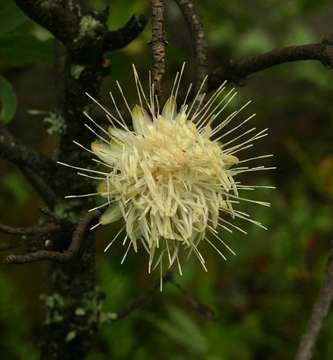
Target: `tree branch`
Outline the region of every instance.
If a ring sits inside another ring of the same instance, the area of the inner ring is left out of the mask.
[[[136,310],[143,307],[149,300],[154,293],[160,288],[160,280],[158,280],[152,287],[139,296],[128,306],[124,309],[118,312],[116,318],[112,321],[117,321],[122,319],[125,318],[130,315]],[[164,284],[171,281],[172,277],[172,272],[168,272],[164,275],[163,280],[162,279],[163,283]]]
[[[175,286],[184,297],[196,313],[202,318],[209,321],[214,320],[215,316],[214,312],[206,305],[202,303],[190,294],[177,283],[173,279],[173,275],[171,270],[164,275],[163,280],[163,284],[170,283]],[[118,312],[113,320],[115,322],[123,319],[130,315],[135,311],[141,308],[150,300],[152,296],[160,287],[160,279],[149,289],[139,296],[128,306],[124,309]]]
[[[39,225],[27,227],[19,227],[17,228],[9,226],[2,224],[0,224],[0,232],[3,232],[12,235],[34,235],[47,234],[58,231],[62,228],[59,224],[50,223],[50,224]]]
[[[192,0],[176,0],[176,1],[182,12],[189,29],[192,41],[192,48],[193,48],[196,66],[196,89],[198,89],[207,73],[207,51],[204,32],[202,24],[199,16],[195,10],[194,5]]]
[[[53,34],[55,37],[66,45],[70,44],[78,34],[78,32],[81,14],[81,9],[78,0],[14,0],[19,7],[33,20],[38,24],[42,26]]]
[[[328,265],[327,269],[326,276],[322,284],[317,298],[314,304],[310,318],[302,338],[296,355],[295,360],[307,360],[311,359],[313,350],[323,322],[329,311],[333,296],[333,254],[331,254]]]
[[[43,179],[38,175],[33,172],[33,171],[26,167],[21,167],[20,169],[24,176],[25,176],[36,191],[45,202],[47,206],[51,209],[52,209],[57,200],[57,196],[53,189],[51,189]]]
[[[62,42],[71,54],[76,63],[89,64],[99,62],[102,66],[102,56],[105,51],[109,51],[121,48],[127,45],[137,37],[142,31],[147,23],[143,16],[133,16],[123,28],[115,31],[108,31],[107,26],[107,22],[108,8],[105,12],[99,13],[94,12],[83,14],[79,0],[15,0],[16,4],[33,20],[51,32],[55,38]]]
[[[145,27],[147,22],[145,17],[143,15],[139,16],[134,15],[130,19],[123,27],[115,31],[110,31],[105,34],[104,39],[104,51],[110,51],[119,49],[124,47],[130,43],[138,37]]]
[[[10,161],[16,165],[20,167],[24,167],[35,171],[39,175],[43,178],[47,178],[50,179],[56,168],[56,163],[49,159],[39,154],[38,153],[22,144],[18,143],[4,126],[0,124],[0,156]]]
[[[4,125],[0,124],[0,156],[12,162],[19,167],[22,172],[49,207],[52,208],[56,200],[56,194],[49,186],[46,181],[51,180],[52,172],[55,168],[55,163],[52,161],[40,155],[24,146],[17,143],[12,135]]]
[[[215,319],[215,314],[213,310],[208,306],[200,301],[195,297],[192,295],[185,289],[178,284],[178,283],[171,279],[170,281],[179,291],[184,297],[195,312],[204,320],[206,320],[211,321]]]
[[[153,62],[152,69],[152,78],[155,88],[157,94],[161,99],[162,91],[162,80],[165,73],[166,62],[165,43],[164,16],[164,0],[151,0],[152,24],[152,42],[151,40]]]
[[[230,60],[220,68],[210,75],[208,86],[210,90],[213,90],[219,86],[223,81],[228,80],[232,82],[239,83],[252,74],[283,63],[307,60],[315,60],[320,61],[324,66],[333,67],[333,35],[326,38],[320,43],[310,44],[299,46],[291,46],[273,50],[263,54],[250,57],[247,57],[236,60]]]
[[[63,252],[46,250],[40,250],[35,252],[22,255],[8,255],[4,260],[4,264],[22,264],[35,262],[48,260],[51,261],[62,263],[68,262],[74,258],[78,253],[81,247],[86,232],[92,220],[101,214],[97,211],[94,212],[88,213],[82,217],[74,231],[72,236],[72,240],[67,250]]]
[[[46,236],[50,236],[61,231],[63,227],[59,224],[53,223],[47,223],[49,224],[38,225],[26,227],[12,227],[4,224],[0,224],[0,233],[2,232],[11,235],[22,236],[18,239],[26,239],[25,236],[33,236],[38,237],[42,240],[43,239],[42,235]],[[13,249],[19,247],[24,244],[21,242],[16,242],[4,243],[0,241],[0,251],[8,250]],[[52,244],[52,240],[46,240],[44,245]],[[25,240],[24,245],[28,244]]]

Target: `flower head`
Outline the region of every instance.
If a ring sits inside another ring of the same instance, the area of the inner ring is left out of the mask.
[[[221,114],[236,94],[233,88],[227,92],[223,83],[208,99],[201,92],[204,82],[193,100],[187,105],[190,87],[182,105],[178,107],[176,101],[184,67],[177,75],[169,98],[161,109],[154,93],[154,86],[150,83],[149,96],[145,94],[137,73],[133,66],[138,98],[138,104],[131,109],[118,82],[119,89],[132,120],[133,129],[128,126],[119,110],[112,94],[110,94],[117,115],[114,115],[92,98],[104,111],[110,122],[110,128],[104,129],[87,114],[87,118],[101,131],[101,135],[88,126],[98,137],[91,145],[91,150],[104,165],[105,171],[80,170],[97,172],[100,182],[96,193],[105,198],[105,203],[96,208],[107,207],[95,227],[109,224],[122,219],[124,224],[120,231],[106,248],[107,251],[124,229],[126,234],[123,244],[127,246],[123,261],[132,247],[136,253],[139,247],[143,247],[149,256],[148,270],[160,267],[162,275],[165,264],[169,269],[174,263],[182,273],[181,258],[183,253],[194,254],[206,270],[205,260],[198,249],[204,242],[212,247],[226,260],[224,250],[236,254],[219,235],[219,228],[230,232],[234,229],[246,232],[231,222],[236,217],[263,227],[259,222],[251,219],[249,215],[234,208],[244,200],[269,207],[268,203],[245,198],[239,194],[241,190],[253,190],[255,186],[244,185],[234,179],[242,172],[270,169],[263,166],[249,168],[246,163],[272,155],[265,155],[240,161],[239,153],[252,146],[253,142],[267,135],[267,129],[257,132],[252,128],[231,139],[229,135],[246,124],[254,115],[247,118],[225,132],[225,128],[249,103],[229,115],[222,122]],[[212,234],[214,240],[208,239],[208,233]]]

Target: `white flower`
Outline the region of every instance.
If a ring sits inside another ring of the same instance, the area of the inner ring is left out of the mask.
[[[74,197],[101,195],[106,199],[104,204],[91,210],[103,207],[107,208],[93,228],[123,219],[124,225],[105,250],[105,252],[125,229],[126,235],[122,243],[127,246],[122,263],[132,247],[136,253],[141,245],[149,255],[148,268],[149,272],[159,266],[162,278],[163,266],[169,268],[175,263],[182,274],[181,259],[184,252],[196,256],[206,271],[205,261],[198,248],[208,243],[225,259],[224,249],[236,254],[220,237],[219,228],[231,232],[234,228],[244,233],[246,232],[231,222],[236,217],[265,228],[258,222],[251,219],[249,215],[234,208],[243,201],[253,202],[260,205],[269,206],[266,202],[255,201],[239,195],[240,190],[254,190],[256,186],[244,185],[235,180],[236,176],[245,172],[272,169],[261,166],[251,168],[243,165],[254,160],[272,156],[264,155],[243,160],[238,157],[240,152],[251,147],[253,142],[267,135],[267,129],[257,132],[252,128],[227,141],[223,140],[228,136],[246,124],[254,115],[250,116],[227,131],[224,129],[250,102],[221,121],[221,114],[236,94],[233,88],[223,96],[225,89],[224,83],[206,100],[206,94],[201,93],[204,83],[193,100],[187,106],[187,99],[191,91],[190,87],[182,105],[178,108],[176,102],[184,66],[177,75],[170,96],[161,111],[151,83],[148,97],[144,92],[136,71],[133,66],[139,104],[131,109],[118,82],[117,84],[127,109],[132,119],[133,129],[129,129],[111,93],[111,98],[117,115],[113,115],[93,98],[90,98],[103,109],[111,125],[108,129],[101,128],[89,115],[85,114],[101,134],[86,125],[98,138],[91,146],[92,151],[104,166],[104,171],[91,170],[63,164],[85,172],[81,175],[101,179],[97,193],[67,196]],[[213,235],[214,241],[208,237],[208,232]],[[98,175],[88,175],[89,171]]]

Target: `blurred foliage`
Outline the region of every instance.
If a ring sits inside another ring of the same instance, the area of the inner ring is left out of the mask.
[[[160,359],[181,359],[256,359],[260,358],[281,359],[292,358],[310,310],[315,292],[322,277],[327,259],[323,254],[328,253],[333,227],[331,205],[314,204],[312,199],[305,195],[305,189],[292,185],[289,190],[294,196],[286,201],[277,192],[266,195],[274,206],[271,210],[251,208],[255,218],[262,220],[269,228],[268,233],[249,225],[249,235],[224,235],[224,239],[237,250],[237,257],[230,258],[226,264],[221,264],[221,260],[211,251],[207,252],[209,271],[207,275],[194,260],[187,264],[184,277],[176,279],[180,284],[202,301],[215,309],[216,319],[212,321],[202,319],[170,284],[165,286],[162,294],[156,294],[148,306],[125,320],[103,327],[98,347],[104,350],[89,356],[91,360],[112,358],[127,359],[153,359],[157,348]],[[105,308],[115,312],[131,301],[142,287],[138,278],[133,278],[134,264],[130,262],[131,270],[126,270],[114,263],[120,260],[122,254],[113,254],[112,261],[104,258],[99,260],[98,266],[101,285],[107,296]],[[331,315],[323,332],[321,340],[322,346],[316,355],[316,359],[328,359],[332,350],[330,346]],[[150,287],[147,279],[145,287]]]
[[[1,191],[5,200],[6,196],[10,198],[13,202],[19,206],[26,205],[30,197],[30,193],[31,189],[27,187],[23,177],[19,174],[15,173],[9,173],[1,177],[0,188]],[[5,201],[3,203],[0,199],[0,205],[5,207]]]
[[[15,4],[13,0],[2,0],[2,4],[0,10],[0,61],[11,66],[22,66],[27,64],[42,63],[52,63],[54,60],[54,41],[47,31],[39,27],[26,16]]]
[[[29,328],[26,315],[24,312],[24,306],[16,288],[12,281],[13,280],[4,273],[6,272],[0,272],[0,287],[1,291],[0,304],[0,331],[1,335],[0,340],[0,350],[2,358],[8,360],[15,360],[19,359],[30,360],[38,360],[38,350],[32,345],[31,338],[29,342]]]
[[[4,123],[8,123],[12,120],[15,115],[17,103],[16,96],[13,90],[11,85],[4,77],[0,76],[0,99],[1,107],[0,118]]]
[[[268,227],[268,232],[245,223],[248,236],[237,233],[222,235],[238,254],[225,263],[212,251],[204,251],[209,267],[207,275],[193,259],[186,264],[183,277],[177,278],[177,282],[193,295],[215,310],[216,320],[210,321],[200,317],[172,284],[166,285],[162,294],[157,292],[146,306],[122,321],[111,322],[116,313],[156,280],[147,276],[145,259],[131,257],[120,267],[121,249],[114,248],[110,255],[98,254],[98,283],[106,295],[103,326],[89,360],[124,359],[195,359],[221,360],[288,359],[293,357],[324,273],[333,229],[333,154],[332,150],[333,110],[331,104],[332,74],[319,63],[305,62],[280,66],[250,77],[246,86],[240,89],[239,103],[248,98],[256,100],[251,109],[258,112],[257,124],[271,128],[271,136],[257,148],[264,152],[273,152],[278,170],[265,177],[249,178],[250,183],[277,184],[277,191],[260,191],[259,197],[271,202],[272,208],[245,207],[253,216]],[[48,102],[47,93],[55,91],[46,76],[44,88],[38,90],[34,104],[29,96],[35,93],[35,79],[45,67],[52,74],[55,61],[54,40],[49,33],[32,22],[17,8],[12,0],[2,0],[0,8],[0,94],[2,120],[9,122],[16,115],[10,126],[33,147],[47,152],[62,129],[55,104]],[[212,64],[219,64],[229,57],[251,55],[280,46],[320,41],[325,34],[330,32],[333,8],[328,0],[256,0],[236,2],[232,0],[212,0],[208,2],[197,2],[206,30]],[[46,279],[30,275],[26,265],[23,285],[18,274],[24,269],[0,271],[0,353],[4,359],[36,359],[36,346],[30,345],[36,338],[37,315],[27,316],[27,310],[36,306],[30,291]],[[0,194],[1,222],[29,223],[38,203],[22,177],[12,168],[1,163]],[[135,96],[130,66],[134,61],[142,74],[150,67],[149,25],[144,33],[125,49],[109,54],[113,70],[105,84],[105,89],[114,88],[113,81],[117,77],[129,92],[129,97]],[[188,31],[176,4],[168,2],[168,69],[172,75],[184,60],[193,63]],[[109,27],[113,29],[123,26],[133,13],[148,13],[147,2],[142,0],[88,0],[87,4],[93,9],[102,10],[110,4]],[[331,314],[325,322],[314,359],[328,360],[333,358],[333,318]],[[37,108],[36,103],[49,110],[39,125],[26,115],[28,109]],[[112,233],[104,231],[98,242],[102,249]],[[42,131],[45,136],[38,141],[30,135]],[[16,110],[16,95],[20,104]]]

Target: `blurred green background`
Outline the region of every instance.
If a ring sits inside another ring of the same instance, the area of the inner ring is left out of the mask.
[[[103,255],[103,248],[113,234],[111,227],[98,232],[98,276],[100,287],[106,294],[104,310],[106,319],[89,360],[124,359],[207,359],[211,360],[292,359],[324,274],[333,233],[333,150],[332,145],[333,123],[333,72],[316,62],[300,62],[279,66],[251,76],[239,91],[236,106],[251,98],[253,102],[248,111],[257,113],[254,127],[270,127],[270,136],[257,143],[255,153],[274,153],[277,170],[266,174],[260,172],[247,178],[247,183],[275,185],[278,190],[263,190],[255,196],[273,204],[270,209],[247,205],[245,210],[268,227],[268,232],[245,223],[248,236],[239,233],[223,234],[238,254],[225,262],[209,249],[203,251],[208,260],[208,273],[204,273],[196,260],[189,261],[184,269],[184,276],[176,279],[181,286],[214,310],[217,316],[214,321],[200,317],[175,287],[166,284],[162,294],[156,293],[148,305],[122,321],[113,323],[106,320],[154,282],[156,278],[146,275],[146,260],[130,255],[124,264],[120,265],[123,249],[114,247],[111,254]],[[12,0],[0,0],[0,88],[1,116],[19,140],[52,157],[57,141],[57,121],[61,76],[58,72],[59,52],[54,40],[49,33],[32,22],[16,8]],[[241,0],[211,0],[199,4],[209,47],[210,69],[220,64],[229,57],[255,54],[281,46],[318,42],[332,31],[333,6],[329,0]],[[0,351],[2,360],[16,359],[33,360],[38,358],[39,323],[41,319],[38,304],[40,294],[47,283],[47,264],[4,266],[0,271]],[[4,161],[0,161],[0,222],[16,226],[22,226],[36,223],[42,203],[15,167]],[[133,104],[135,100],[131,63],[135,63],[140,73],[146,74],[150,66],[149,25],[143,34],[126,48],[110,54],[112,69],[102,89],[102,96],[106,98],[108,89],[115,89],[113,80],[120,79]],[[168,83],[185,60],[188,64],[186,75],[188,81],[193,70],[193,60],[189,35],[181,14],[174,2],[168,1]],[[113,0],[85,0],[87,8],[100,10],[110,3],[109,29],[116,29],[124,24],[133,13],[150,13],[145,1]],[[329,315],[324,324],[314,358],[324,360],[333,359],[333,316]],[[2,241],[13,240],[0,233]]]

